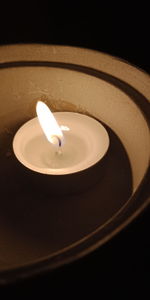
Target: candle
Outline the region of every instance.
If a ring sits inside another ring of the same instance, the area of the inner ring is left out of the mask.
[[[66,175],[77,174],[88,170],[93,166],[102,161],[106,154],[109,146],[109,137],[107,132],[103,125],[93,118],[83,114],[71,112],[56,112],[52,114],[48,107],[43,102],[39,101],[36,108],[38,117],[32,119],[24,124],[17,132],[13,141],[13,147],[15,155],[22,165],[36,173],[46,175]],[[56,176],[52,176],[56,179]]]

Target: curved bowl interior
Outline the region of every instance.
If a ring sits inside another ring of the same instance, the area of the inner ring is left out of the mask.
[[[125,63],[107,55],[89,50],[69,47],[36,45],[20,45],[18,46],[3,46],[0,50],[0,136],[2,143],[0,149],[0,155],[9,157],[13,136],[21,125],[28,120],[35,117],[35,105],[39,99],[45,102],[54,111],[70,111],[83,113],[94,117],[103,122],[115,132],[121,141],[128,155],[132,171],[133,187],[133,196],[145,177],[149,164],[150,150],[149,129],[147,120],[148,116],[148,98],[150,94],[150,80],[148,76],[141,71]],[[39,255],[39,261],[43,258]]]

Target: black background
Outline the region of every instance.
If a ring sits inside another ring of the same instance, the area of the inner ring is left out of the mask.
[[[149,54],[150,50],[149,41],[149,31],[148,8],[144,3],[136,2],[134,7],[123,1],[118,5],[114,6],[114,3],[95,1],[88,2],[68,1],[54,2],[50,1],[46,2],[40,2],[34,3],[20,2],[17,7],[14,7],[14,2],[7,2],[0,7],[0,44],[29,43],[40,43],[70,45],[94,49],[120,57],[150,73],[150,65]],[[41,290],[43,294],[43,298],[46,298],[46,294],[51,297],[52,292],[57,296],[66,294],[72,298],[75,294],[80,298],[82,290],[85,299],[85,294],[91,290],[92,294],[92,298],[95,298],[94,293],[96,290],[98,299],[102,296],[102,290],[106,295],[108,292],[118,295],[121,291],[120,298],[125,294],[129,296],[132,290],[133,295],[141,290],[143,299],[146,299],[144,295],[148,289],[150,274],[150,269],[149,216],[149,210],[146,210],[141,216],[123,231],[104,246],[82,259],[72,264],[62,268],[50,274],[46,274],[37,278],[27,280],[12,286],[6,287],[4,291],[21,291],[29,293],[34,292],[35,297]]]
[[[13,1],[3,4],[1,1],[0,14],[0,44],[21,43],[41,43],[56,44],[71,45],[95,49],[121,57],[132,63],[137,65],[149,72],[150,72],[150,65],[149,54],[150,50],[149,35],[149,11],[148,4],[142,2],[138,2],[133,6],[124,1],[119,4],[115,5],[115,2],[111,3],[106,1],[106,5],[101,1],[84,2],[82,1],[55,1],[32,2],[21,2],[15,7]]]

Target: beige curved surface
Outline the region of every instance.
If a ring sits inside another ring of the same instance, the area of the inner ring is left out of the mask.
[[[16,115],[22,108],[22,115],[20,118],[32,117],[32,115],[37,99],[44,99],[47,103],[63,109],[77,111],[88,113],[103,121],[115,131],[122,141],[126,149],[129,156],[133,174],[133,188],[136,190],[144,176],[149,162],[150,150],[149,128],[143,115],[137,106],[128,95],[113,85],[103,80],[84,73],[80,73],[76,71],[58,68],[36,67],[37,68],[29,67],[21,68],[0,69],[0,93],[3,104],[3,111],[1,114],[4,126],[8,126],[5,123],[6,118],[5,109],[5,103],[8,108],[8,101],[10,106],[11,120],[12,114]],[[34,45],[13,45],[11,46],[4,46],[0,47],[0,62],[21,61],[48,61],[75,64],[92,68],[109,74],[127,83],[141,93],[148,99],[150,98],[150,78],[147,74],[136,68],[120,60],[106,54],[86,49],[62,46]],[[24,97],[26,105],[23,107],[21,101]],[[8,115],[8,110],[6,109]]]

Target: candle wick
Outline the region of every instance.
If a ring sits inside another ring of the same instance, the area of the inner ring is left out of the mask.
[[[61,137],[56,136],[58,135],[53,135],[52,138],[56,138],[58,141],[58,146],[61,147],[62,146],[62,142],[60,138]]]
[[[57,136],[58,140],[59,147],[61,147],[62,143],[60,138],[58,137]]]
[[[56,155],[62,155],[62,148],[58,148],[56,152]]]
[[[58,148],[56,152],[56,155],[61,155],[62,153],[62,149],[61,145],[62,147],[62,142],[60,138],[61,137],[56,136],[58,135],[53,135],[53,137],[57,138],[58,142]]]
[[[57,155],[62,155],[62,146],[61,148],[62,143],[61,139],[58,137],[57,136],[58,140],[58,143],[59,147],[56,152]]]

